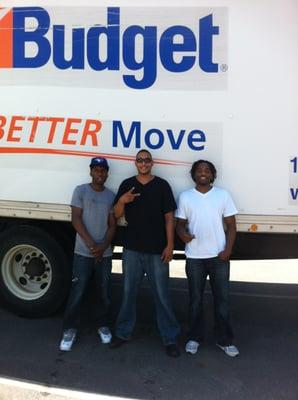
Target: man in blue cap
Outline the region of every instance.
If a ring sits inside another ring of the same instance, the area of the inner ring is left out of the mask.
[[[101,157],[91,158],[90,169],[91,183],[83,184],[76,187],[73,193],[71,204],[72,216],[72,224],[76,231],[76,237],[74,253],[72,285],[64,317],[63,326],[63,336],[59,347],[61,351],[70,351],[76,338],[79,324],[80,308],[83,296],[93,272],[96,286],[96,305],[95,310],[98,327],[98,333],[101,339],[102,343],[109,343],[112,337],[109,328],[109,308],[110,304],[109,291],[109,287],[112,264],[112,255],[111,242],[115,232],[116,225],[113,210],[114,193],[104,186],[108,176],[109,165],[106,159]]]

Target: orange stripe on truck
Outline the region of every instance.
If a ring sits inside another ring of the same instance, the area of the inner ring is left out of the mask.
[[[0,21],[0,68],[13,68],[13,12],[11,9]]]
[[[11,153],[20,154],[45,154],[60,155],[81,156],[92,157],[99,156],[111,159],[129,161],[135,161],[135,157],[133,156],[112,154],[100,153],[80,151],[73,150],[69,150],[42,148],[37,148],[15,147],[0,147],[0,153],[6,153],[13,154]],[[191,165],[187,162],[182,162],[169,160],[159,159],[154,159],[155,164],[170,165]]]

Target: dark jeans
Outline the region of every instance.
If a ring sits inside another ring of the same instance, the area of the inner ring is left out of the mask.
[[[232,344],[233,338],[233,333],[230,325],[229,316],[229,278],[230,266],[229,261],[223,261],[216,257],[207,259],[193,259],[187,258],[186,263],[186,273],[188,280],[190,300],[190,319],[189,340],[194,340],[200,342],[203,338],[204,334],[203,313],[203,294],[208,274],[213,295],[214,305],[215,334],[218,345],[227,345]]]
[[[92,275],[94,272],[94,277],[96,292],[96,302],[93,308],[98,326],[105,326],[109,325],[110,297],[109,298],[111,272],[112,266],[112,257],[105,257],[97,263],[94,258],[87,257],[75,254],[73,264],[73,274],[72,285],[64,317],[63,325],[63,329],[78,328],[80,319],[80,310],[83,296]]]
[[[124,250],[123,255],[123,261],[124,283],[123,296],[121,308],[116,323],[115,332],[116,336],[126,340],[130,339],[136,320],[136,300],[139,287],[145,273],[147,274],[154,298],[155,302],[158,328],[164,345],[176,343],[178,334],[180,333],[180,328],[173,312],[170,300],[168,287],[169,281],[169,267],[168,263],[163,263],[159,254],[150,254],[128,250]]]

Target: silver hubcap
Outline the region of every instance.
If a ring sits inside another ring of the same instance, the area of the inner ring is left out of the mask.
[[[19,298],[26,300],[33,300],[42,297],[48,289],[51,283],[52,277],[52,271],[50,263],[45,254],[36,247],[29,245],[17,245],[9,250],[3,258],[1,267],[4,283],[12,294]]]

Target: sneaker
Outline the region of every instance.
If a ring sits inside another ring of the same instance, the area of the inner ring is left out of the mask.
[[[165,346],[166,354],[171,357],[178,357],[180,356],[180,352],[178,347],[177,344],[170,344]]]
[[[112,338],[112,335],[109,328],[105,326],[98,328],[98,333],[100,337],[101,341],[103,344],[107,344],[111,342]]]
[[[69,329],[64,331],[62,339],[60,343],[59,349],[62,351],[70,351],[74,342],[76,338],[76,329]]]
[[[118,348],[127,343],[127,340],[125,340],[119,337],[115,336],[114,336],[111,341],[109,345],[109,346],[111,349],[115,349]]]
[[[239,351],[236,346],[232,345],[224,346],[222,346],[218,344],[216,345],[221,349],[230,357],[237,357],[235,356],[239,355]]]
[[[196,354],[199,346],[199,342],[191,340],[190,340],[186,343],[185,350],[186,352],[192,354]]]

